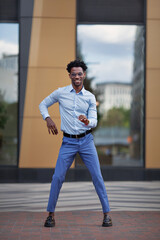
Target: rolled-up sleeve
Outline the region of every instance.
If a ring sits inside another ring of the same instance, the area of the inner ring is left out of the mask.
[[[59,90],[60,89],[57,89],[44,99],[39,105],[39,109],[42,116],[44,120],[48,117],[50,117],[48,110],[48,106],[49,107],[55,103],[58,102]]]
[[[93,94],[90,100],[90,103],[88,111],[88,116],[89,124],[86,126],[89,128],[95,128],[97,125],[97,113],[96,104],[96,100],[94,95]]]

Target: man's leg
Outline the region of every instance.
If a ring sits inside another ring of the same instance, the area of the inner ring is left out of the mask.
[[[47,210],[49,213],[49,215],[46,220],[44,224],[45,227],[54,227],[55,225],[54,213],[56,205],[60,191],[62,185],[65,179],[65,176],[67,171],[71,165],[75,157],[77,150],[76,144],[70,144],[70,140],[64,137],[63,140],[59,153],[54,174],[52,178],[50,193]]]
[[[77,150],[76,145],[73,145],[69,144],[69,139],[68,139],[64,137],[63,139],[64,139],[60,149],[59,154],[56,165],[55,171],[53,176],[52,179],[50,193],[47,210],[48,212],[53,213],[55,210],[56,205],[58,198],[60,190],[65,179],[65,176],[67,171],[71,165],[75,157]]]
[[[101,172],[99,161],[96,149],[93,141],[93,137],[92,134],[89,134],[84,137],[81,142],[79,153],[82,159],[89,170],[92,177],[93,183],[95,187],[97,193],[101,202],[103,210],[103,213],[106,215],[110,210],[107,193],[106,190]]]

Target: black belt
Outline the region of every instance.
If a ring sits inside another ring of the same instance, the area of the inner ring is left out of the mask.
[[[63,131],[63,135],[66,137],[73,138],[81,138],[92,132],[91,128],[90,130],[88,130],[84,133],[78,135],[74,135],[68,134],[64,132]]]

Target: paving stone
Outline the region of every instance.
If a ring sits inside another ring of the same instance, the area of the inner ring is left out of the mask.
[[[53,228],[45,228],[43,224],[46,217],[46,213],[28,212],[11,212],[13,213],[1,212],[0,215],[0,219],[4,221],[0,221],[0,239],[3,240],[26,240],[43,240],[58,239],[95,240],[111,239],[118,240],[141,240],[160,240],[160,212],[151,211],[139,212],[131,212],[126,211],[126,212],[115,211],[110,214],[112,218],[113,222],[113,226],[106,228],[101,226],[103,216],[101,212],[95,211],[79,211],[75,214],[74,210],[69,212],[58,212],[55,214],[56,222],[56,226]],[[70,220],[68,223],[68,217]],[[15,222],[12,220],[15,219]]]

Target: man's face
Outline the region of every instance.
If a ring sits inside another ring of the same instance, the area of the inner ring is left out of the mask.
[[[86,74],[81,67],[73,67],[71,70],[70,74],[69,75],[70,78],[72,82],[73,87],[77,88],[78,86],[78,88],[83,86],[83,82],[85,78]]]

